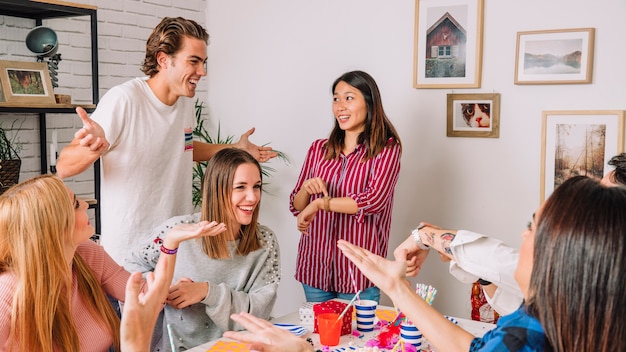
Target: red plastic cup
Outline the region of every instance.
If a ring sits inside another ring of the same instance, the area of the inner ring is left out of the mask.
[[[320,344],[328,346],[336,346],[339,344],[341,329],[342,322],[338,321],[339,314],[335,313],[325,313],[317,315],[318,321],[318,329],[320,337]]]

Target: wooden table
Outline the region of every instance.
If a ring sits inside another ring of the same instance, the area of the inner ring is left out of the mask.
[[[360,333],[360,336],[350,335],[341,336],[339,345],[330,348],[331,352],[349,351],[354,350],[359,347],[365,347],[365,344],[371,339],[377,337],[379,330],[374,330],[373,332],[365,333]],[[188,352],[227,351],[238,351],[245,352],[249,351],[244,345],[229,339],[223,338],[217,340],[211,341],[188,350]],[[299,325],[307,329],[307,333],[301,338],[311,338],[314,344],[315,350],[323,348],[319,341],[319,335],[313,332],[313,328],[312,324],[304,324],[300,323],[300,319],[299,312],[294,312],[271,320],[273,323],[292,324]],[[461,318],[455,318],[461,327],[475,336],[480,337],[496,326],[493,324],[488,324]],[[394,307],[379,306],[377,314],[393,314]],[[422,345],[422,349],[429,348],[427,341],[423,340]],[[356,331],[356,324],[353,318],[353,331]],[[379,351],[386,351],[384,348]]]

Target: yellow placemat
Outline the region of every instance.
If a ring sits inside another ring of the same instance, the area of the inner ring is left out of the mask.
[[[230,351],[249,352],[250,350],[247,344],[242,343],[233,341],[219,341],[209,349],[208,348],[207,352],[226,351]]]
[[[377,316],[379,320],[384,320],[389,322],[395,318],[397,314],[398,313],[394,310],[384,309],[377,309],[376,312],[376,316]],[[352,319],[355,320],[356,318],[356,310],[353,310]]]
[[[395,310],[381,309],[377,309],[376,314],[379,320],[384,320],[389,322],[393,320],[396,317],[397,313]]]

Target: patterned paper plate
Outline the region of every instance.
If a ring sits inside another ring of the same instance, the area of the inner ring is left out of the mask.
[[[460,323],[454,318],[446,315],[444,316],[453,323],[457,325]]]
[[[298,325],[290,324],[283,324],[275,323],[277,324],[273,324],[278,327],[289,331],[297,336],[301,336],[305,334],[306,334],[307,330],[303,327]]]

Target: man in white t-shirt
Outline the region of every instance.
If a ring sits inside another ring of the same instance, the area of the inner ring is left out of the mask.
[[[146,55],[141,69],[148,77],[134,79],[112,88],[103,96],[90,119],[82,108],[78,108],[77,112],[83,122],[83,128],[77,132],[72,142],[61,151],[57,164],[57,174],[63,178],[82,173],[99,158],[101,159],[101,229],[100,240],[106,251],[120,264],[124,264],[124,259],[151,230],[165,220],[173,216],[192,213],[192,177],[193,161],[207,160],[224,147],[238,147],[250,152],[257,160],[264,162],[277,155],[268,147],[259,147],[248,140],[254,129],[247,130],[235,145],[201,143],[193,140],[192,132],[195,126],[195,117],[193,100],[198,82],[206,75],[207,44],[209,36],[205,29],[194,21],[178,17],[162,19],[146,42]]]

